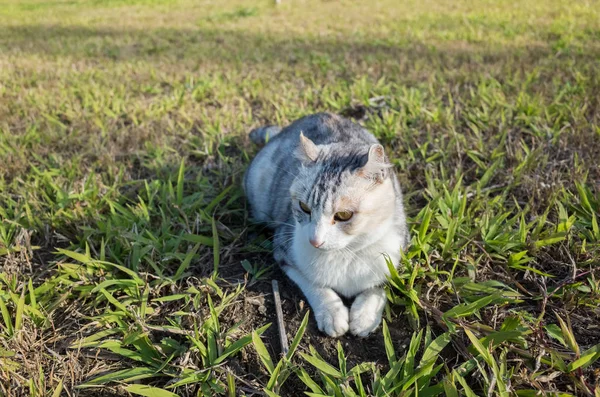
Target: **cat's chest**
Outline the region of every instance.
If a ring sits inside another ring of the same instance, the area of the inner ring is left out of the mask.
[[[384,253],[390,256],[393,263],[397,263],[399,258],[400,242],[392,236],[367,248],[357,251],[352,251],[348,249],[336,251],[323,251],[317,250],[303,244],[294,244],[294,260],[295,264],[309,280],[315,284],[330,288],[343,295],[349,297],[354,296],[369,288],[380,285],[386,281],[386,277],[389,273]]]

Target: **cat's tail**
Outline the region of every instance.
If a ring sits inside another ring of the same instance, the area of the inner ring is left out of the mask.
[[[282,129],[280,126],[270,125],[259,127],[251,131],[249,135],[252,142],[259,145],[263,145],[267,143],[271,139],[282,131]]]

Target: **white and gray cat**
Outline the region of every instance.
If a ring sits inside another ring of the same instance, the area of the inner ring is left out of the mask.
[[[244,186],[254,220],[267,224],[274,229],[274,256],[284,271],[301,289],[313,310],[319,330],[333,337],[341,336],[349,330],[353,335],[366,336],[379,326],[386,301],[383,285],[389,272],[384,253],[397,265],[409,238],[401,191],[395,175],[382,147],[374,136],[359,125],[333,114],[321,113],[301,118],[284,129],[273,126],[259,128],[251,132],[250,137],[255,143],[266,144],[252,162],[245,176]],[[339,296],[356,297],[349,310]]]

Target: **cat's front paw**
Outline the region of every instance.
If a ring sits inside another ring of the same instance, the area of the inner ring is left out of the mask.
[[[337,301],[330,302],[314,312],[317,323],[318,329],[323,332],[332,337],[338,337],[343,335],[349,330],[349,313],[348,309],[338,297]]]
[[[381,321],[383,307],[385,303],[379,295],[363,294],[357,297],[351,307],[350,312],[350,330],[352,334],[361,337],[366,337],[378,327]]]

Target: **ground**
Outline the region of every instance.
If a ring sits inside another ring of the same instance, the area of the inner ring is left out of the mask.
[[[561,392],[565,395],[600,395],[600,227],[600,6],[597,1],[345,1],[283,0],[280,6],[271,1],[147,0],[2,0],[0,18],[0,394],[8,396],[211,395],[386,395],[534,395],[538,392]],[[339,113],[358,121],[380,138],[396,167],[410,220],[412,242],[397,273],[390,276],[385,324],[365,340],[347,335],[336,341],[319,333],[301,294],[272,263],[269,230],[251,223],[239,181],[257,148],[246,137],[251,129],[267,123],[283,125],[318,110]],[[292,350],[282,359],[271,284],[273,278],[281,284],[284,319]]]

